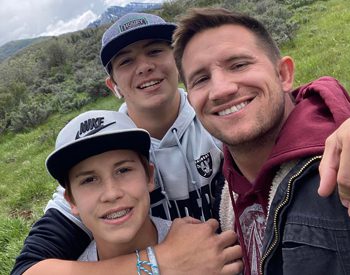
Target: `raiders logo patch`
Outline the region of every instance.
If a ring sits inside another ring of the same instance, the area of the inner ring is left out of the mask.
[[[197,170],[202,177],[208,178],[212,175],[213,171],[212,162],[212,158],[209,152],[206,154],[201,156],[199,159],[195,160]]]

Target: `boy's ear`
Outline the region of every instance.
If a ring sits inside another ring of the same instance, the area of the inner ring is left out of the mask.
[[[111,78],[112,77],[107,77],[105,81],[106,85],[113,93],[116,97],[120,99],[124,97],[123,96],[121,93],[119,88],[118,87]]]
[[[149,179],[148,188],[149,192],[152,192],[153,191],[155,187],[154,174],[154,165],[150,163],[149,166],[149,176],[150,174]]]
[[[65,199],[69,204],[70,205],[72,214],[78,216],[79,214],[78,208],[76,206],[74,201],[68,194],[66,190],[64,192],[64,197]]]

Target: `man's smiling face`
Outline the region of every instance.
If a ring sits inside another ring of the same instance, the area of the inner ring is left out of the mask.
[[[283,87],[280,71],[280,62],[272,62],[267,53],[259,44],[255,36],[247,28],[232,24],[228,24],[218,27],[207,29],[193,36],[185,48],[182,60],[183,73],[189,96],[190,102],[196,111],[197,116],[208,131],[226,144],[234,146],[257,139],[275,128],[279,128],[284,119],[285,93],[290,87]]]

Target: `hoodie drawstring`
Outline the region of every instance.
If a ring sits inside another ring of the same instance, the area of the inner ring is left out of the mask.
[[[189,163],[184,150],[180,141],[177,134],[177,130],[176,128],[172,128],[171,132],[173,133],[177,144],[183,157],[185,164],[186,167],[189,174],[190,180],[195,189],[196,192],[200,202],[200,204],[199,206],[201,210],[201,219],[204,223],[205,219],[205,216],[203,212],[202,202],[202,198],[200,193],[200,189],[197,184],[197,183],[194,179]]]
[[[167,193],[164,186],[163,180],[161,176],[160,172],[158,168],[159,167],[157,161],[154,151],[153,146],[153,144],[151,144],[151,154],[153,158],[154,163],[157,176],[158,180],[159,178],[159,183],[161,188],[161,192],[163,196],[164,195],[168,207],[164,207],[166,214],[166,218],[171,221],[171,217],[170,213],[169,208],[171,208],[171,204]]]

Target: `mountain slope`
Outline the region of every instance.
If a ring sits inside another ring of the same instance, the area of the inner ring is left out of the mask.
[[[5,44],[0,47],[0,62],[1,62],[10,57],[14,55],[23,49],[29,46],[40,42],[49,39],[49,37],[36,37],[38,38],[26,39],[18,40],[14,41],[11,41]]]

